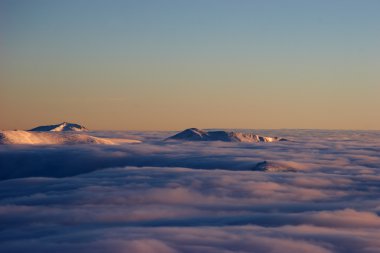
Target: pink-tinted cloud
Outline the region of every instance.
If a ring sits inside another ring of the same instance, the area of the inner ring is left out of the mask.
[[[162,143],[163,135],[158,133],[143,135],[144,144],[131,146],[105,147],[94,146],[68,147],[64,146],[46,147],[0,146],[1,174],[3,178],[22,178],[0,181],[0,241],[2,252],[154,252],[314,252],[375,253],[379,247],[380,211],[378,200],[380,192],[380,175],[378,159],[380,148],[379,136],[372,132],[357,136],[339,132],[324,133],[309,131],[306,137],[297,132],[288,137],[298,142],[250,145],[222,143]],[[266,160],[294,168],[296,172],[279,172],[251,171],[257,163]],[[123,137],[123,133],[115,133],[119,137]]]

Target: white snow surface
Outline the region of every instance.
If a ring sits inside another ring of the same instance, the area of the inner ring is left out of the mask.
[[[96,144],[115,145],[123,143],[141,143],[137,140],[124,139],[120,138],[119,139],[103,138],[96,137],[85,134],[75,133],[44,132],[35,132],[29,131],[16,130],[12,131],[0,131],[0,144],[27,144],[36,145],[69,144]]]

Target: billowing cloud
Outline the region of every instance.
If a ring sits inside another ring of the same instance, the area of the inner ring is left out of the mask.
[[[201,169],[252,170],[258,162],[271,161],[298,171],[329,172],[334,170],[347,174],[372,174],[372,169],[380,166],[380,157],[376,154],[380,152],[378,132],[363,132],[359,133],[347,131],[340,132],[330,131],[288,131],[283,132],[273,131],[258,131],[258,134],[283,136],[291,141],[287,142],[246,144],[240,143],[206,142],[199,143],[163,142],[164,138],[173,133],[154,133],[134,132],[125,134],[121,132],[110,132],[90,133],[102,137],[128,138],[143,140],[144,144],[132,145],[128,144],[117,146],[90,145],[72,146],[46,146],[0,145],[0,179],[34,176],[61,177],[75,175],[105,168],[127,166],[183,167]]]
[[[257,252],[354,252],[375,253],[380,246],[380,210],[378,199],[380,192],[379,134],[375,132],[330,132],[304,131],[305,136],[295,132],[284,131],[283,136],[296,141],[285,143],[242,144],[218,143],[163,143],[159,141],[165,134],[153,133],[140,134],[145,143],[137,145],[105,146],[52,146],[46,147],[0,146],[1,173],[3,178],[19,178],[0,181],[0,241],[2,252],[138,252]],[[251,170],[256,163],[265,160],[272,161],[295,168],[298,172],[264,172]],[[124,137],[122,133],[111,133],[117,137]]]

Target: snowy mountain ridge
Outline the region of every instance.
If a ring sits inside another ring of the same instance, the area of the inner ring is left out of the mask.
[[[168,138],[167,140],[173,140],[196,141],[214,141],[237,142],[243,142],[247,143],[260,142],[267,142],[286,141],[286,139],[277,137],[271,137],[261,136],[251,133],[247,133],[228,131],[208,131],[196,128],[189,128],[175,135]]]

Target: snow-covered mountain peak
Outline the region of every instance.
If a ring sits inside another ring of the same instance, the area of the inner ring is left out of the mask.
[[[62,122],[62,123],[54,125],[40,126],[29,130],[32,131],[44,131],[42,132],[49,131],[55,132],[70,131],[87,131],[89,130],[85,127],[81,125],[73,123],[66,122]]]

